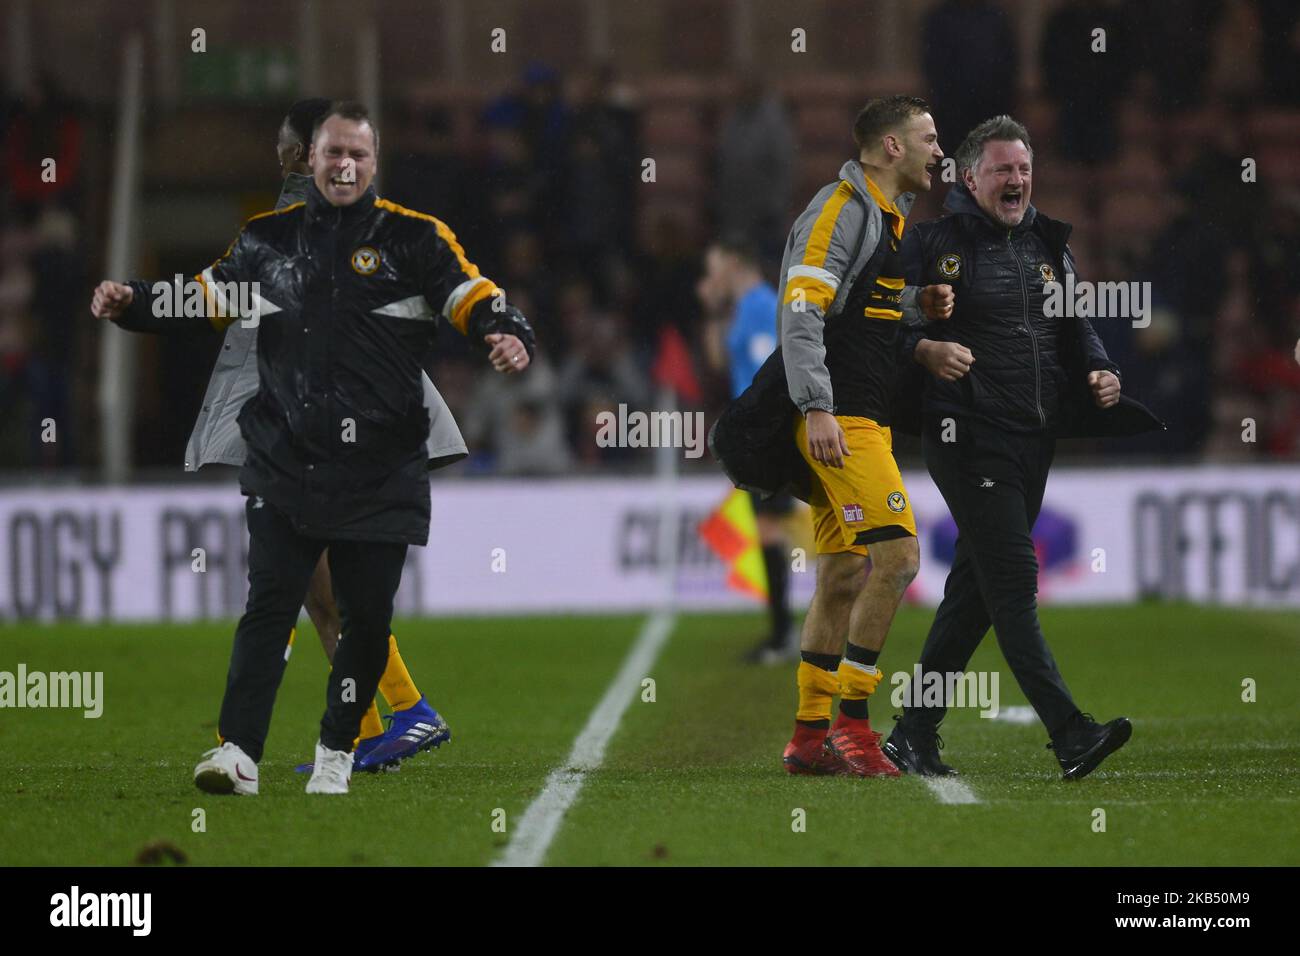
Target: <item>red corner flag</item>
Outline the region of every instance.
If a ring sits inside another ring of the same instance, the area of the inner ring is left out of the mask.
[[[659,339],[658,352],[652,370],[653,379],[658,385],[671,387],[681,398],[689,402],[700,402],[703,396],[685,340],[675,325],[668,323],[662,327]]]

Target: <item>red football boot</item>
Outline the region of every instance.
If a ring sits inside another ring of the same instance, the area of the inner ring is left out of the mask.
[[[872,731],[868,719],[847,718],[841,713],[826,739],[825,747],[827,754],[833,756],[839,765],[839,773],[864,777],[901,777],[900,772],[881,750],[879,744],[881,735]]]
[[[824,775],[836,773],[838,769],[838,763],[827,751],[825,745],[829,730],[821,728],[812,728],[796,723],[794,734],[784,751],[782,761],[787,772],[796,775]]]

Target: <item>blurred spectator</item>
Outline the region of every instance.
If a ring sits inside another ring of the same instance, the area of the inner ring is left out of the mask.
[[[1210,42],[1214,33],[1210,26],[1218,20],[1221,9],[1220,0],[1163,0],[1159,3],[1151,3],[1146,0],[1127,0],[1127,21],[1130,25],[1130,35],[1137,45],[1132,54],[1136,63],[1154,76],[1158,110],[1180,112],[1200,106],[1204,101],[1210,62]]]
[[[1238,102],[1249,96],[1257,95],[1263,85],[1263,74],[1260,56],[1263,40],[1260,31],[1259,11],[1254,0],[1225,0],[1219,19],[1212,32],[1208,85],[1217,95]]]
[[[1293,0],[1258,0],[1262,41],[1260,52],[1262,69],[1271,95],[1281,104],[1300,106],[1300,5]]]
[[[396,148],[385,143],[386,172],[381,192],[385,197],[411,209],[437,217],[449,226],[466,249],[477,250],[481,231],[481,196],[473,186],[471,175],[464,160],[453,148],[451,117],[445,109],[433,108],[408,116]]]
[[[633,270],[635,285],[631,293],[635,333],[633,343],[642,362],[647,368],[658,348],[662,326],[673,324],[690,339],[696,334],[690,319],[696,308],[695,285],[699,272],[699,250],[687,232],[685,224],[675,214],[664,212],[653,216],[649,232],[648,241],[636,259]]]
[[[974,126],[993,115],[1014,114],[1020,80],[1018,44],[1009,19],[1001,7],[989,0],[943,0],[929,10],[924,21],[921,47],[922,65],[927,80],[928,94],[941,141],[951,154]]]
[[[715,177],[719,231],[724,234],[748,236],[765,256],[778,258],[789,227],[785,220],[791,197],[795,145],[793,131],[784,105],[776,91],[765,87],[758,75],[747,75],[741,80],[733,107],[722,123],[718,139]]]
[[[619,404],[625,404],[629,410],[649,411],[650,387],[646,374],[636,360],[624,333],[620,317],[593,312],[581,324],[581,334],[572,343],[572,350],[561,367],[556,385],[556,393],[563,407],[568,426],[567,431],[581,461],[587,464],[612,463],[628,460],[636,454],[636,450],[613,447],[603,448],[596,445],[597,415],[601,410],[617,413]]]
[[[1134,66],[1134,48],[1119,0],[1079,0],[1058,7],[1045,24],[1041,49],[1041,65],[1046,91],[1059,108],[1058,125],[1061,153],[1070,160],[1093,165],[1112,159],[1117,149],[1118,106],[1126,96]],[[1094,52],[1093,30],[1105,30],[1106,52]]]
[[[600,287],[601,298],[608,298],[612,281],[608,274],[612,258],[630,253],[634,236],[633,217],[636,206],[636,187],[639,181],[639,110],[634,92],[617,80],[612,64],[604,64],[578,84],[575,99],[568,168],[565,172],[565,242],[571,255],[586,265]]]
[[[71,202],[80,183],[83,154],[84,127],[78,109],[62,92],[52,76],[43,73],[32,88],[13,105],[5,123],[2,157],[5,174],[13,203],[32,206],[57,199]],[[54,167],[46,167],[46,160],[54,160]]]
[[[571,470],[572,464],[556,393],[555,372],[541,354],[524,376],[481,376],[463,418],[458,420],[475,456],[490,456],[494,472],[507,476],[538,476],[563,474]]]

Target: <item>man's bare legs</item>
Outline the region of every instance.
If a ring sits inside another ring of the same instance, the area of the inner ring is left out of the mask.
[[[910,535],[871,544],[872,572],[866,576],[866,557],[849,552],[819,554],[816,589],[804,625],[798,674],[799,704],[794,738],[784,754],[787,771],[798,773],[850,772],[865,776],[895,776],[899,773],[882,754],[868,721],[867,702],[882,676],[876,664],[901,599],[919,569],[918,540]],[[828,737],[833,697],[841,695],[841,717]]]
[[[903,596],[919,569],[919,547],[916,537],[906,536],[870,545],[872,568],[870,576],[865,574],[867,558],[850,552],[818,555],[816,587],[803,628],[800,650],[823,654],[842,655],[846,650],[846,642],[878,653],[882,650],[894,616]]]
[[[341,631],[341,622],[337,605],[334,598],[328,562],[328,548],[321,555],[311,580],[305,602],[306,610],[316,629],[323,649],[327,657],[332,663]]]

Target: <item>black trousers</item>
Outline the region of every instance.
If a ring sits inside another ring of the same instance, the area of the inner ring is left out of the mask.
[[[963,672],[991,624],[1002,652],[1016,680],[1050,734],[1055,734],[1077,710],[1040,629],[1036,604],[1038,565],[1031,532],[1040,510],[1056,440],[1049,435],[1008,433],[976,421],[958,420],[955,425],[955,441],[944,442],[942,423],[927,422],[923,435],[923,451],[927,467],[959,527],[955,556],[942,599],[921,654],[921,672],[945,674]],[[947,708],[913,706],[905,711],[904,720],[937,727]]]
[[[240,747],[257,763],[262,757],[275,699],[285,669],[289,636],[296,624],[312,574],[322,551],[328,546],[328,561],[341,619],[341,632],[327,686],[326,707],[321,723],[320,740],[329,749],[351,751],[360,730],[360,724],[386,666],[394,598],[405,561],[407,545],[383,542],[329,541],[301,536],[281,512],[259,497],[250,497],[245,505],[250,539],[248,562],[250,589],[246,610],[236,630],[219,723],[221,738]]]

